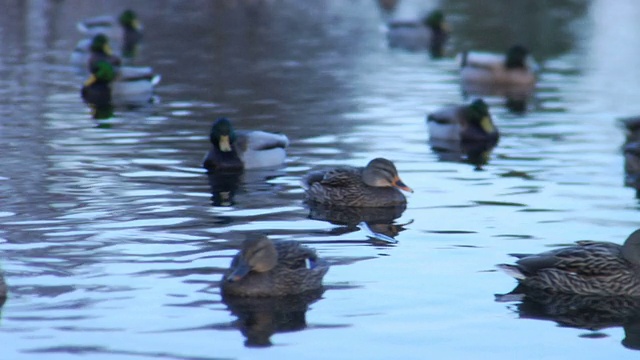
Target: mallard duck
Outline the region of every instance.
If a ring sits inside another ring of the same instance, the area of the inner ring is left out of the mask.
[[[622,246],[609,242],[587,241],[580,241],[574,246],[570,246],[537,254],[511,254],[519,259],[515,265],[501,264],[497,266],[518,280],[521,284],[530,288],[540,289],[551,292],[587,295],[615,296],[617,295],[640,296],[640,230],[636,230],[626,240]]]
[[[413,51],[425,49],[428,49],[433,57],[442,57],[444,45],[448,37],[448,30],[445,22],[444,13],[439,10],[435,10],[426,15],[421,21],[411,20],[392,20],[387,25],[387,38],[389,46],[402,48]]]
[[[221,289],[225,296],[265,297],[301,294],[310,291],[322,289],[322,279],[329,269],[328,263],[318,257],[314,250],[295,241],[282,241],[274,242],[264,235],[243,241],[241,251],[234,257],[229,268],[224,274]]]
[[[214,123],[211,129],[210,136],[211,148],[204,158],[203,167],[209,170],[230,171],[278,166],[283,164],[286,156],[285,148],[289,145],[289,141],[286,135],[261,131],[235,131],[228,118],[219,118]]]
[[[526,48],[520,45],[514,45],[503,55],[479,52],[464,52],[458,56],[461,69],[460,74],[463,83],[475,83],[505,86],[510,85],[516,85],[518,86],[535,84],[536,78],[537,65]]]
[[[481,99],[477,99],[467,105],[452,106],[439,110],[428,115],[426,119],[429,131],[430,138],[466,142],[497,142],[499,137],[499,133],[492,120],[487,104]]]
[[[92,37],[80,40],[76,45],[71,55],[71,63],[77,66],[85,66],[92,52],[92,42],[96,35],[101,35],[115,40],[121,42],[121,55],[126,58],[131,58],[135,53],[136,48],[142,38],[142,27],[134,11],[130,10],[125,10],[119,17],[117,22],[120,26],[116,25],[116,20],[111,16],[102,16],[88,19],[77,24],[77,28],[83,33]]]
[[[95,63],[95,68],[89,78],[84,84],[81,90],[81,96],[86,103],[99,107],[102,107],[112,105],[112,97],[111,84],[116,77],[116,73],[112,65],[109,61],[102,60]]]
[[[405,185],[399,177],[395,166],[392,161],[382,158],[377,158],[370,161],[365,168],[345,166],[327,170],[310,172],[302,181],[302,186],[306,191],[308,200],[313,202],[336,206],[363,207],[392,207],[406,204],[406,198],[398,189],[413,193],[411,188]]]

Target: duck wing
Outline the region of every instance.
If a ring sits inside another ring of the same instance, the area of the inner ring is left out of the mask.
[[[464,52],[458,56],[458,61],[461,68],[468,67],[480,68],[490,70],[499,70],[503,66],[504,62],[504,55],[482,52]]]
[[[515,254],[514,255],[521,258],[516,262],[518,268],[525,276],[529,275],[533,275],[542,270],[551,268],[586,276],[611,276],[628,270],[628,265],[621,255],[621,247],[616,244],[606,242],[584,241],[579,241],[577,245],[533,255]]]
[[[286,148],[289,144],[289,140],[287,136],[283,134],[266,132],[264,131],[236,131],[237,138],[234,145],[242,152],[249,150],[259,151],[262,150],[268,150],[278,148]]]
[[[276,249],[278,253],[278,265],[292,270],[303,269],[311,269],[317,266],[318,260],[316,251],[306,246],[301,245],[295,241],[281,241],[275,243]]]
[[[462,119],[461,110],[461,106],[449,106],[451,107],[444,108],[429,114],[427,118],[427,122],[431,121],[440,124],[444,125],[451,124],[460,124]]]

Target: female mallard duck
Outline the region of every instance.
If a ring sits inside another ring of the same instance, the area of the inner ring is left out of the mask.
[[[398,189],[411,192],[414,191],[403,183],[399,177],[395,165],[390,161],[383,158],[377,158],[370,161],[366,167],[340,167],[323,171],[313,171],[302,180],[302,185],[306,190],[308,199],[313,202],[336,206],[359,207],[392,207],[406,204],[406,198]]]
[[[517,85],[515,86],[531,85],[535,84],[537,65],[526,48],[520,45],[515,45],[508,49],[506,55],[476,52],[464,52],[459,57],[461,69],[461,78],[463,83],[476,83],[499,86]]]
[[[248,239],[243,242],[241,251],[233,259],[230,267],[224,274],[221,289],[225,296],[265,297],[301,294],[310,291],[322,289],[322,279],[329,269],[329,265],[323,260],[319,258],[314,250],[295,241],[285,241],[273,242],[264,235],[256,238]]]
[[[611,242],[579,241],[576,245],[537,254],[512,254],[518,259],[515,265],[499,264],[498,267],[517,279],[521,284],[527,287],[551,292],[587,295],[614,296],[620,295],[635,296],[640,296],[640,230],[636,230],[626,240],[622,246]]]
[[[393,48],[396,47],[414,51],[424,49],[428,49],[433,57],[442,57],[444,45],[448,37],[448,30],[445,22],[444,13],[438,9],[431,12],[421,21],[398,20],[390,21],[387,25],[387,38],[389,46]]]
[[[285,148],[289,145],[289,141],[286,135],[259,131],[235,131],[228,118],[220,118],[214,122],[210,134],[211,148],[204,158],[203,167],[209,170],[230,171],[278,166],[283,164],[286,156]]]
[[[486,103],[481,99],[477,99],[468,105],[454,106],[445,108],[432,113],[427,116],[427,122],[430,138],[455,141],[468,142],[497,142],[499,135],[497,128],[494,125]]]

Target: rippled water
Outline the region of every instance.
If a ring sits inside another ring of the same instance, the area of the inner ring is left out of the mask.
[[[478,358],[561,359],[569,355],[585,358],[632,358],[637,324],[628,319],[597,326],[570,317],[530,320],[524,304],[496,302],[493,294],[510,292],[516,281],[495,270],[494,264],[511,261],[507,253],[533,252],[583,239],[622,241],[640,225],[635,190],[625,187],[621,146],[625,138],[615,119],[639,113],[640,6],[635,1],[400,1],[393,12],[384,12],[374,0],[301,2],[293,0],[201,1],[3,1],[0,15],[0,200],[1,265],[9,290],[0,325],[3,358],[91,359],[346,358]],[[459,153],[440,154],[430,149],[424,116],[444,105],[464,102],[453,56],[462,49],[501,51],[516,41],[529,45],[543,69],[535,94],[524,112],[513,112],[499,95],[486,98],[503,137],[481,169],[459,161]],[[138,109],[116,109],[115,118],[97,123],[78,96],[83,77],[69,66],[69,54],[81,36],[74,27],[79,19],[118,12],[130,3],[139,12],[147,33],[135,63],[152,66],[163,75],[158,104]],[[324,294],[290,303],[226,304],[220,299],[219,278],[243,239],[264,231],[275,239],[293,239],[312,246],[331,262]],[[370,226],[399,240],[394,246],[372,242],[365,231],[344,223],[345,215],[310,210],[304,203],[299,178],[316,165],[362,165],[378,155],[394,160],[404,181],[415,190],[404,212],[384,215]],[[292,139],[285,168],[247,172],[238,179],[209,178],[200,166],[212,120],[220,116],[232,117],[238,127],[284,132]],[[453,31],[445,59],[432,60],[424,53],[388,49],[381,28],[388,17],[415,16],[436,6],[444,8]]]

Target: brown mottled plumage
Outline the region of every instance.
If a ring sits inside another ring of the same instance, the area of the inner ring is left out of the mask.
[[[519,258],[515,265],[501,264],[497,266],[514,277],[524,286],[553,292],[604,296],[617,295],[640,296],[640,229],[630,235],[622,246],[610,242],[580,241],[576,245],[549,251],[538,254],[512,254]]]
[[[221,286],[225,296],[236,296],[259,297],[294,295],[322,288],[322,279],[330,267],[324,260],[318,258],[314,250],[295,241],[285,241],[273,242],[265,236],[245,240],[239,253],[233,258],[230,268],[225,272]]]
[[[382,158],[375,158],[365,167],[342,167],[321,171],[312,172],[303,179],[302,184],[306,191],[308,199],[313,202],[337,206],[364,207],[392,207],[406,204],[406,198],[398,189],[413,192],[409,187],[405,185],[399,177],[394,164],[389,160]]]

